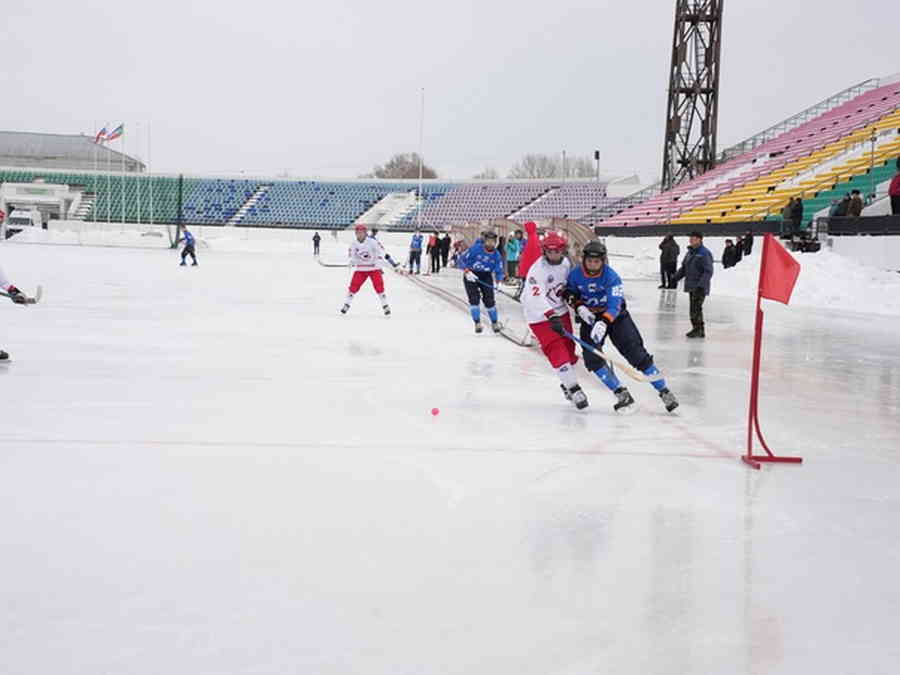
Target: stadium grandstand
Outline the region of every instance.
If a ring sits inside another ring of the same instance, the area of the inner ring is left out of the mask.
[[[781,210],[792,198],[802,199],[804,206],[803,225],[807,225],[836,199],[856,188],[871,202],[883,201],[900,149],[900,77],[894,76],[883,80],[871,79],[844,90],[723,152],[715,168],[664,192],[654,186],[622,200],[582,222],[607,226],[626,226],[662,224],[729,224],[782,219]]]
[[[52,219],[139,223],[176,223],[217,226],[341,229],[359,222],[383,229],[447,229],[472,223],[506,219],[515,222],[567,219],[588,226],[688,225],[735,224],[781,220],[781,209],[794,197],[804,201],[803,225],[827,210],[832,202],[855,188],[865,195],[870,209],[878,209],[900,153],[900,77],[867,80],[842,91],[722,152],[716,167],[663,193],[658,184],[623,197],[612,189],[616,180],[493,180],[485,181],[407,180],[291,180],[262,177],[221,178],[197,176],[147,175],[141,161],[106,148],[83,135],[0,132],[0,208],[39,208]],[[109,165],[113,171],[94,170]]]

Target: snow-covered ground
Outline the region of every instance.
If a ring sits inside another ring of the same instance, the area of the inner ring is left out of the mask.
[[[620,418],[600,383],[580,372],[592,406],[580,413],[565,402],[541,354],[488,334],[474,336],[467,314],[397,274],[386,277],[394,315],[387,319],[367,286],[346,317],[338,315],[348,270],[322,267],[311,258],[310,232],[259,235],[218,229],[201,232],[200,267],[179,268],[175,253],[125,233],[107,232],[90,246],[61,245],[53,231],[0,244],[0,265],[23,290],[45,285],[44,303],[28,307],[4,305],[0,344],[14,359],[0,369],[6,423],[0,433],[0,670],[8,675],[126,673],[441,673],[893,673],[900,654],[894,630],[900,603],[898,528],[900,524],[900,316],[885,287],[899,275],[854,277],[863,287],[828,280],[853,272],[834,255],[798,256],[803,268],[791,307],[766,302],[760,421],[768,442],[778,453],[804,456],[802,466],[743,466],[756,271],[761,246],[735,270],[717,270],[707,310],[707,341],[689,341],[686,296],[657,292],[655,241],[608,242],[625,278],[629,308],[682,406],[668,416],[649,385],[630,383],[641,410]],[[323,231],[323,261],[342,261],[348,233],[337,243]],[[461,295],[459,273],[447,270],[424,281]],[[500,310],[512,326],[521,325],[516,305],[502,297]],[[402,259],[407,236],[383,235],[388,246]]]

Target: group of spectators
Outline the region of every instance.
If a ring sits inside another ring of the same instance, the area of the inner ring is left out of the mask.
[[[424,245],[426,254],[430,259],[431,263],[430,270],[433,275],[439,273],[441,268],[446,268],[449,264],[451,248],[451,240],[448,232],[441,237],[437,231],[431,233],[425,243],[424,236],[420,231],[416,230],[411,239],[408,261],[409,270],[410,274],[421,274],[421,258]]]
[[[752,253],[753,243],[753,233],[748,229],[743,236],[738,236],[736,242],[731,239],[726,239],[721,258],[723,268],[727,268],[735,266],[744,256],[748,256]]]
[[[660,255],[660,266],[661,284],[657,287],[661,289],[676,289],[676,276],[680,247],[671,234],[665,236],[659,245]],[[754,236],[751,230],[747,230],[744,234],[734,239],[726,239],[721,259],[724,268],[734,267],[745,256],[749,256],[752,252],[754,240]]]
[[[412,236],[409,253],[409,272],[415,274],[420,274],[420,263],[423,246],[427,255],[431,257],[431,274],[439,273],[440,269],[455,264],[457,259],[467,248],[466,243],[462,239],[452,242],[449,232],[442,236],[435,232],[428,236],[428,241],[424,243],[424,236],[417,230]],[[515,280],[519,278],[518,264],[526,243],[522,230],[517,230],[508,237],[500,237],[498,249],[503,259],[508,279]]]
[[[861,217],[865,203],[859,189],[853,189],[841,198],[832,201],[828,212],[828,217],[845,217],[852,218]],[[782,218],[786,226],[790,225],[793,232],[801,229],[803,218],[803,206],[802,199],[794,196],[782,210]],[[900,157],[896,163],[897,171],[891,181],[888,190],[892,215],[900,215]]]
[[[829,217],[860,217],[864,205],[859,189],[854,189],[839,200],[833,200],[829,209]]]

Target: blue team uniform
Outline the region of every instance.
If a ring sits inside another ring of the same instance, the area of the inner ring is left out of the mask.
[[[598,275],[589,275],[582,265],[572,268],[567,281],[567,290],[573,296],[575,305],[586,305],[596,317],[608,325],[607,335],[616,348],[633,367],[649,376],[657,375],[659,371],[654,364],[653,359],[644,346],[642,338],[627,309],[622,280],[612,268],[605,264]],[[593,372],[613,391],[621,387],[621,383],[602,358],[586,349],[583,354],[585,365],[589,371]],[[602,349],[603,341],[598,346],[591,338],[592,326],[579,318],[581,339]],[[665,380],[656,380],[651,383],[659,391],[666,389]]]
[[[413,234],[410,245],[410,250],[408,262],[409,266],[409,272],[412,273],[415,265],[417,275],[420,272],[422,248],[423,244],[423,235],[417,232]]]
[[[186,228],[182,234],[182,240],[184,243],[184,247],[181,253],[181,266],[186,265],[186,256],[191,256],[194,266],[198,265],[195,252],[195,237]]]
[[[504,277],[503,262],[500,252],[496,248],[490,252],[484,249],[483,240],[479,239],[458,257],[457,266],[463,269],[472,271],[478,278],[478,282],[463,280],[470,305],[470,314],[477,325],[480,321],[480,305],[482,301],[487,309],[492,324],[496,324],[498,319],[497,310],[495,305],[494,284],[502,281]]]

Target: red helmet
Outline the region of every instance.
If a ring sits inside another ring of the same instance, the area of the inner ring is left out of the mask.
[[[354,229],[356,232],[363,231],[361,232],[366,232],[368,231],[367,227],[363,224],[357,224]]]
[[[544,238],[541,243],[542,250],[545,252],[550,251],[565,252],[568,244],[567,240],[562,236],[554,232],[549,232]]]

